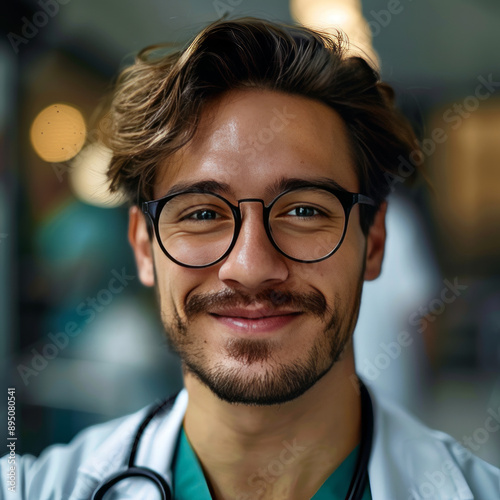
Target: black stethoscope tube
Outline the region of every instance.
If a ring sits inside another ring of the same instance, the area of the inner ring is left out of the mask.
[[[149,480],[154,483],[161,495],[161,500],[172,500],[171,489],[163,476],[147,467],[135,466],[135,460],[140,440],[147,426],[154,417],[173,406],[177,394],[153,408],[143,420],[136,433],[129,457],[128,468],[111,476],[102,482],[93,493],[91,500],[103,500],[105,494],[109,492],[116,484],[126,479],[137,477]],[[363,493],[368,479],[368,463],[371,452],[373,436],[373,410],[370,396],[364,384],[360,382],[362,414],[362,420],[361,443],[355,470],[347,493],[346,500],[362,500]]]
[[[103,500],[105,494],[118,483],[124,480],[134,477],[139,477],[150,480],[156,485],[161,495],[161,500],[172,500],[171,490],[167,482],[163,476],[149,468],[139,466],[135,466],[135,460],[141,438],[147,426],[153,418],[162,412],[172,407],[178,394],[175,394],[160,404],[153,407],[144,419],[138,429],[136,433],[129,457],[127,469],[119,472],[111,476],[99,485],[92,495],[91,500]]]
[[[354,475],[353,476],[347,493],[346,500],[362,500],[363,495],[368,478],[368,464],[371,453],[373,437],[374,422],[373,419],[373,409],[370,396],[364,384],[360,380],[359,384],[361,395],[362,426],[361,433],[361,443]]]

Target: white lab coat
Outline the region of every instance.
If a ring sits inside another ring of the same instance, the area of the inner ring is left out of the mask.
[[[374,408],[374,440],[369,466],[370,489],[374,500],[412,500],[429,499],[452,500],[500,500],[500,470],[472,455],[452,438],[442,432],[430,430],[404,411],[370,391]],[[7,456],[0,460],[1,480],[0,500],[88,500],[96,486],[111,474],[120,469],[127,460],[134,435],[147,410],[143,409],[137,413],[83,430],[69,445],[52,445],[37,459],[29,455],[16,458],[16,492],[7,489]],[[169,413],[152,420],[143,435],[139,448],[136,463],[162,472],[171,483],[170,465],[177,437],[187,405],[188,393],[183,389]],[[141,492],[116,495],[112,498],[157,498]]]

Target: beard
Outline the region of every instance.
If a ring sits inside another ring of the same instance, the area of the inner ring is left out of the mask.
[[[168,343],[172,350],[179,354],[185,371],[195,376],[220,399],[229,403],[262,406],[281,404],[292,400],[302,395],[327,373],[342,356],[346,346],[350,345],[359,310],[363,280],[360,275],[354,295],[350,297],[349,304],[343,304],[340,296],[335,296],[335,308],[328,307],[325,297],[318,291],[306,293],[285,292],[269,289],[252,296],[233,289],[227,289],[220,292],[192,295],[185,304],[184,311],[185,319],[181,318],[178,310],[173,303],[174,318],[169,320],[162,315]],[[287,362],[278,361],[276,354],[280,346],[275,339],[245,339],[235,338],[227,339],[221,348],[225,358],[238,363],[238,367],[230,366],[222,360],[213,364],[205,343],[197,338],[191,326],[193,320],[215,307],[230,307],[247,306],[257,304],[278,310],[287,307],[295,307],[303,313],[320,318],[323,328],[315,337],[310,348],[295,359]],[[266,369],[257,374],[251,369],[260,366]]]

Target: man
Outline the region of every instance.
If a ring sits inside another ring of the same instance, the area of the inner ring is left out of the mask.
[[[119,79],[111,110],[115,126],[108,143],[114,153],[109,172],[112,189],[124,190],[131,202],[129,236],[143,285],[155,287],[168,340],[182,358],[185,390],[145,419],[146,411],[84,431],[69,446],[53,447],[37,460],[27,456],[18,464],[16,493],[3,498],[66,499],[109,498],[153,498],[156,487],[178,499],[398,499],[500,499],[500,471],[474,457],[448,436],[427,428],[366,389],[356,378],[352,341],[363,282],[379,276],[384,252],[386,197],[397,168],[397,157],[412,152],[414,138],[409,126],[393,107],[392,91],[362,59],[348,56],[341,43],[303,28],[293,28],[254,19],[217,22],[201,32],[185,50],[169,55],[144,50]]]

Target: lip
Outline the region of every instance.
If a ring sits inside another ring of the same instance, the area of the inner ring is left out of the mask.
[[[246,308],[231,308],[223,310],[213,311],[209,313],[216,321],[234,331],[240,333],[251,334],[271,332],[278,330],[289,324],[302,314],[300,311],[288,310],[280,310],[261,308],[252,309]]]
[[[242,307],[232,307],[230,308],[224,308],[210,311],[210,314],[218,316],[243,318],[250,319],[258,319],[262,318],[294,314],[298,314],[301,312],[294,310],[280,310],[263,307],[252,308]]]

